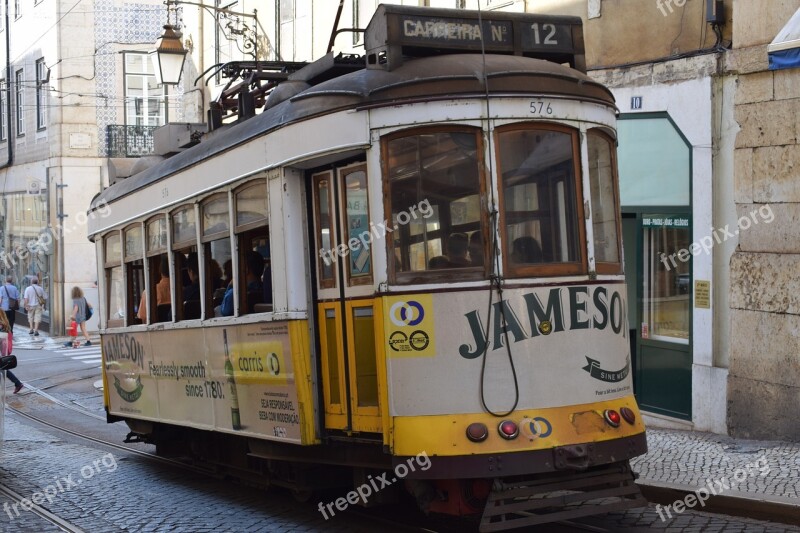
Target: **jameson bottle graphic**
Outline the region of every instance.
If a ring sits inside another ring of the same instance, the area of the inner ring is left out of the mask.
[[[235,431],[241,429],[241,424],[239,407],[233,366],[230,359],[229,354],[227,336],[227,330],[223,328],[223,337],[225,358],[224,369],[225,374],[230,387],[231,412],[232,422],[232,427]]]

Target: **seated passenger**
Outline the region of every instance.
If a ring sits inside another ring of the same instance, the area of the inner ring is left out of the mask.
[[[528,236],[524,236],[518,238],[513,241],[513,247],[511,255],[511,261],[515,263],[539,263],[543,262],[543,253],[540,244],[534,237]]]
[[[428,268],[433,270],[434,269],[441,269],[450,268],[450,263],[446,256],[436,256],[429,260]]]
[[[183,301],[200,301],[200,285],[198,265],[198,257],[196,253],[192,252],[187,256],[186,264],[187,274],[191,283],[183,288]]]
[[[466,234],[458,232],[460,233],[452,233],[447,240],[447,258],[450,264],[451,268],[455,268],[473,265],[467,257],[468,247],[468,238]]]
[[[166,256],[162,256],[160,261],[159,270],[161,278],[155,287],[157,313],[155,317],[151,317],[151,322],[163,322],[168,321],[172,318],[162,318],[167,315],[171,315],[171,296],[169,270],[169,264]],[[146,297],[143,290],[140,303],[137,313],[137,317],[144,323],[146,320]]]
[[[232,260],[228,259],[223,266],[223,273],[225,281],[227,284],[226,288],[222,291],[222,295],[219,295],[219,291],[216,291],[214,297],[215,303],[218,298],[220,302],[215,309],[215,316],[233,316],[234,312],[233,305],[233,288],[232,265]]]
[[[259,303],[263,303],[263,285],[261,280],[261,276],[264,270],[264,261],[262,257],[258,252],[251,250],[246,253],[245,258],[245,270],[246,298],[248,313],[253,313],[255,304]]]
[[[469,255],[470,261],[473,266],[484,266],[484,252],[482,235],[480,230],[471,233],[469,240]]]

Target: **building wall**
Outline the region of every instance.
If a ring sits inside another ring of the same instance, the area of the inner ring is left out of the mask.
[[[800,311],[800,204],[800,182],[797,178],[800,167],[800,69],[769,71],[766,47],[800,6],[797,0],[753,0],[749,2],[737,2],[734,7],[734,49],[727,58],[726,69],[737,76],[735,118],[740,129],[735,140],[735,205],[738,216],[746,217],[753,211],[766,215],[759,224],[739,233],[739,246],[730,263],[731,350],[728,415],[729,430],[733,436],[776,439],[800,439],[800,428],[790,415],[800,409]]]

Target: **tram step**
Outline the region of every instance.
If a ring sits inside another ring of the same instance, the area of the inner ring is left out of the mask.
[[[563,473],[531,479],[499,478],[495,480],[482,517],[480,529],[482,533],[508,530],[644,506],[647,502],[634,481],[634,474],[631,470],[629,464],[625,462],[574,473]]]

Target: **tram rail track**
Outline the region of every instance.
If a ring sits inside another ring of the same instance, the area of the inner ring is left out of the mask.
[[[22,504],[24,500],[30,507],[24,511],[33,513],[51,524],[68,533],[85,533],[85,530],[51,512],[40,505],[36,504],[5,485],[0,483],[0,493],[11,499],[18,504]]]
[[[6,404],[6,408],[15,415],[72,436],[98,444],[105,447],[130,453],[150,460],[205,476],[209,476],[219,479],[226,477],[238,478],[231,470],[222,472],[196,466],[186,462],[161,456],[103,439],[91,436],[58,424]],[[41,388],[30,385],[33,380],[25,383],[30,394],[35,394],[59,406],[89,417],[93,419],[105,421],[105,417],[92,412],[82,407],[69,404],[44,391],[49,389],[92,378],[92,376],[86,376],[49,385]],[[449,533],[456,530],[444,530],[427,528],[419,525],[400,522],[394,519],[378,516],[356,509],[347,509],[346,514],[387,526],[422,533]],[[61,518],[42,507],[38,505],[32,511],[54,525],[67,532],[84,533],[82,529]],[[4,485],[0,484],[0,494],[4,494],[16,502],[20,502],[23,497]],[[50,378],[40,378],[34,381],[39,381]]]

